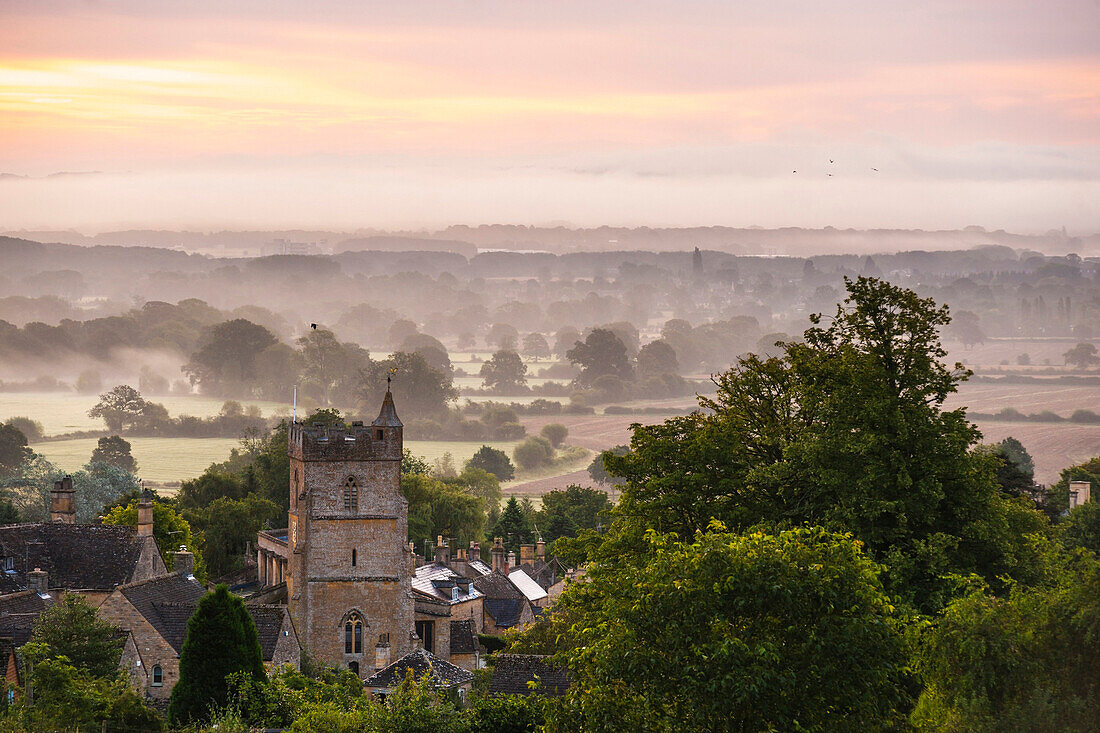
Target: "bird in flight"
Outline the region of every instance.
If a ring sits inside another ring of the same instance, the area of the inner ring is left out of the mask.
[[[317,330],[317,324],[315,323],[311,323],[311,329],[313,330]]]
[[[829,162],[830,164],[834,163],[834,160],[830,159],[829,158]]]
[[[829,177],[833,177],[833,174],[829,173],[826,175]]]
[[[873,167],[872,166],[872,170],[876,172],[878,172],[878,169]]]

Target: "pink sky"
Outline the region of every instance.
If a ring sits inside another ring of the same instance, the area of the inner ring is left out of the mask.
[[[0,228],[75,227],[90,231],[119,226],[259,227],[306,226],[432,227],[453,223],[568,221],[579,224],[956,227],[973,224],[1024,231],[1100,229],[1100,4],[1093,0],[1054,2],[587,2],[198,2],[62,2],[10,0],[0,5],[0,172],[29,178],[0,178]],[[60,171],[98,171],[84,176],[49,176]]]

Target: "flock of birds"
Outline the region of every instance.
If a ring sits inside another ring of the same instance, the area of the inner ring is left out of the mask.
[[[878,169],[874,167],[871,167],[870,170],[877,173]],[[826,177],[832,177],[835,175],[832,173],[826,173]],[[832,159],[829,159],[828,162],[829,164],[833,164],[836,162]],[[792,173],[796,174],[799,172],[796,170],[792,170]]]

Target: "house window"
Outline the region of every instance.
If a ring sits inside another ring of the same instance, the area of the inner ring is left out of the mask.
[[[163,676],[162,669],[160,665],[154,665],[152,672],[152,686],[158,687],[163,685]]]
[[[357,483],[354,477],[349,477],[345,483],[343,491],[344,510],[351,511],[358,508],[358,488]]]
[[[351,564],[353,567],[356,566],[357,562],[357,551],[354,547],[352,550],[351,559]]]
[[[359,674],[359,665],[358,661],[352,661],[348,663],[348,669],[358,676]]]
[[[3,566],[5,570],[9,571],[14,570],[14,557],[5,557],[3,561]]]
[[[361,617],[354,612],[347,620],[344,625],[344,636],[345,654],[361,654],[363,649],[363,622]]]
[[[375,440],[383,440],[384,436],[384,433],[382,429],[378,428],[379,429],[375,429]]]

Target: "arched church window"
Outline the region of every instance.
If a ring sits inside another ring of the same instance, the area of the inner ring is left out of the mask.
[[[358,508],[358,485],[353,475],[346,480],[343,491],[343,495],[344,509],[348,511],[354,510]]]
[[[344,638],[345,654],[361,654],[363,649],[363,619],[356,613],[352,613],[345,622],[344,627]]]

